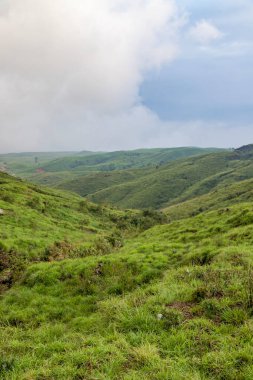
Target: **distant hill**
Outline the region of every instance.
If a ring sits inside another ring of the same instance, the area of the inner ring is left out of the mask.
[[[59,180],[74,179],[79,176],[89,174],[93,172],[107,172],[117,170],[123,170],[133,168],[153,167],[159,165],[163,165],[171,161],[185,157],[202,154],[209,152],[219,151],[219,149],[213,148],[202,149],[202,148],[187,147],[185,148],[141,149],[137,150],[110,152],[90,152],[86,151],[80,152],[24,153],[8,154],[0,155],[0,169],[7,171],[25,178],[28,178],[37,183],[54,185],[59,183]],[[56,179],[54,183],[54,175]]]
[[[139,168],[158,165],[163,165],[171,161],[186,157],[212,152],[220,150],[216,148],[206,148],[184,147],[182,148],[168,148],[146,149],[123,151],[119,151],[104,153],[100,153],[89,155],[82,155],[59,158],[46,164],[43,167],[46,172],[73,171],[108,171],[135,168]]]
[[[226,185],[222,183],[207,193],[188,200],[177,203],[168,207],[163,210],[168,217],[170,221],[194,216],[210,210],[225,209],[233,205],[238,203],[249,202],[253,202],[253,177],[252,179],[235,182],[231,184],[227,183]]]
[[[197,148],[149,149],[121,152],[91,154],[87,152],[66,156],[52,160],[45,157],[45,163],[42,167],[42,171],[31,175],[31,168],[27,170],[26,175],[36,182],[78,193],[79,195],[87,197],[93,202],[98,203],[115,205],[121,208],[137,208],[144,209],[148,208],[161,209],[193,199],[231,184],[253,178],[253,144],[227,151],[220,150],[212,152]],[[178,158],[189,153],[189,157]]]
[[[235,152],[239,153],[241,155],[247,156],[251,157],[253,152],[253,144],[249,144],[244,146],[243,146],[239,148],[235,149]]]
[[[99,172],[91,173],[84,175],[76,176],[76,178],[63,181],[59,180],[59,182],[56,186],[57,188],[64,189],[75,192],[82,196],[87,196],[95,193],[101,190],[103,190],[119,184],[126,183],[140,178],[146,173],[150,173],[151,169],[131,169],[127,170],[103,172]],[[41,176],[45,182],[46,178],[48,183],[51,177],[54,182],[57,177],[53,178],[51,172],[50,175],[44,176],[46,175]]]
[[[17,175],[28,175],[32,173],[37,172],[35,171],[46,163],[50,161],[58,158],[76,154],[75,152],[26,152],[24,153],[18,153],[0,154],[0,167],[5,170],[9,172],[13,173]],[[91,154],[91,152],[88,153]]]
[[[110,203],[125,208],[163,208],[171,204],[181,202],[207,193],[220,184],[231,184],[253,177],[253,152],[249,148],[246,155],[244,150],[238,150],[227,152],[221,152],[188,158],[176,161],[149,171],[134,173],[134,177],[127,181],[120,175],[117,176],[118,183],[93,193],[88,196],[94,202]],[[84,188],[88,189],[90,177]],[[116,178],[116,172],[113,177]],[[109,182],[113,182],[111,178]],[[83,179],[84,184],[86,179]],[[65,185],[61,184],[62,188]]]
[[[23,174],[31,180],[31,181],[49,186],[54,186],[76,192],[83,196],[99,191],[114,185],[123,183],[129,180],[137,179],[146,174],[173,161],[188,157],[200,155],[212,152],[219,152],[225,150],[213,148],[195,148],[187,147],[185,148],[170,148],[142,149],[130,151],[122,151],[106,153],[94,153],[91,155],[82,156],[82,154],[71,155],[46,162],[42,167],[42,171],[34,174],[30,170]]]

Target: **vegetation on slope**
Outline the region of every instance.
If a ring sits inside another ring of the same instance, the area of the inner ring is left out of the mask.
[[[163,210],[168,217],[170,221],[189,217],[194,216],[208,210],[218,209],[224,207],[229,207],[233,204],[245,202],[253,201],[253,179],[248,180],[240,181],[230,184],[231,185],[225,184],[227,185],[220,184],[213,190],[208,193],[180,203],[175,204],[166,208]]]
[[[6,171],[20,175],[24,175],[27,173],[31,173],[35,171],[43,165],[49,162],[58,158],[65,157],[69,155],[73,155],[74,152],[30,152],[25,153],[18,153],[0,154],[0,170],[6,170]]]
[[[172,223],[166,224],[161,214],[151,211],[123,211],[93,204],[73,194],[32,185],[2,173],[0,179],[0,285],[2,292],[0,300],[0,378],[7,380],[70,380],[75,379],[100,380],[184,380],[249,380],[253,378],[253,226],[252,179],[243,179],[251,176],[251,149],[246,148],[234,153],[233,157],[221,154],[219,160],[209,155],[209,175],[202,178],[208,156],[201,157],[195,175],[197,181],[176,197],[181,203],[168,207],[165,211]],[[189,164],[183,160],[177,164],[190,168]],[[172,169],[172,165],[165,168],[165,172]],[[214,172],[216,164],[219,171]]]
[[[146,173],[150,173],[150,169],[132,169],[128,170],[104,172],[93,173],[76,177],[75,179],[67,180],[58,184],[57,187],[58,188],[67,190],[72,191],[82,196],[85,196],[93,194],[101,190],[107,189],[113,186],[131,181],[138,179]]]
[[[111,251],[114,247],[121,246],[125,234],[144,229],[162,220],[161,216],[155,213],[131,211],[121,211],[93,204],[74,194],[44,188],[24,182],[5,173],[0,173],[0,289],[11,285],[16,277],[28,262],[35,261],[57,260],[68,257],[82,257],[92,254]]]
[[[253,240],[253,203],[246,203],[207,213],[167,225],[154,227],[131,240],[115,254],[65,260],[58,262],[32,264],[24,274],[20,283],[5,294],[0,303],[1,353],[0,371],[4,379],[59,379],[156,380],[205,379],[248,380],[253,378],[252,320],[253,304],[252,250]]]
[[[184,157],[192,156],[210,152],[215,152],[220,150],[216,148],[206,148],[206,149],[190,147],[184,148],[142,149],[130,151],[104,152],[87,152],[87,151],[76,153],[72,152],[38,153],[25,153],[0,155],[0,169],[21,176],[39,184],[54,186],[62,182],[70,181],[77,178],[87,175],[93,172],[105,172],[133,168],[154,167]]]
[[[144,149],[125,151],[120,151],[104,153],[99,153],[90,155],[69,157],[57,159],[44,166],[45,172],[74,171],[106,171],[119,170],[133,168],[138,168],[150,166],[161,165],[180,158],[198,155],[210,152],[218,151],[220,149],[212,148],[207,148],[184,147],[180,148],[164,148]]]
[[[253,155],[253,150],[248,150],[246,155],[239,151],[216,153],[189,158],[173,162],[169,164],[145,173],[136,179],[106,188],[88,196],[92,201],[102,203],[110,203],[123,208],[145,208],[150,207],[158,209],[201,195],[206,194],[221,184],[230,184],[253,177],[253,165],[252,161]]]

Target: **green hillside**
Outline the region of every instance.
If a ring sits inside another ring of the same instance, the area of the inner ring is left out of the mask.
[[[72,191],[82,196],[86,196],[111,187],[120,184],[122,184],[139,179],[146,174],[149,174],[156,169],[148,169],[144,168],[142,169],[132,169],[117,171],[99,172],[83,175],[78,176],[74,179],[60,181],[56,185],[57,188]],[[44,184],[46,178],[50,181],[49,177],[44,175]]]
[[[29,262],[44,260],[50,260],[61,259],[70,255],[80,257],[93,254],[95,249],[102,252],[112,249],[114,245],[121,244],[124,236],[146,228],[152,225],[160,218],[159,214],[146,214],[136,211],[122,211],[93,204],[74,194],[46,188],[41,188],[36,185],[30,184],[0,172],[0,251],[3,255],[2,259],[4,271],[0,275],[0,289],[7,279],[12,280],[13,271]]]
[[[82,196],[86,196],[90,195],[97,202],[107,202],[114,203],[122,207],[125,199],[125,195],[121,194],[121,189],[128,194],[129,190],[131,200],[133,200],[135,195],[138,196],[141,181],[159,182],[159,176],[171,175],[171,173],[166,174],[165,170],[172,167],[172,173],[175,167],[174,173],[178,170],[182,170],[181,165],[183,162],[183,170],[187,170],[184,163],[189,161],[192,166],[191,156],[183,161],[183,159],[172,160],[173,162],[169,164],[157,165],[150,166],[137,169],[113,170],[104,172],[87,173],[83,175],[79,172],[74,175],[71,171],[52,173],[44,173],[35,177],[31,177],[31,179],[43,184],[52,185],[58,188],[75,192]],[[143,207],[138,203],[135,205],[129,205],[129,207]],[[119,200],[114,198],[114,194],[110,199],[110,194],[111,190]],[[153,207],[152,200],[150,205],[146,204],[145,207]],[[62,180],[62,174],[64,174],[64,180]],[[109,194],[108,201],[107,198],[107,194]],[[122,185],[123,186],[115,187],[118,185]],[[202,157],[198,154],[198,158]],[[125,184],[127,188],[123,188]]]
[[[139,172],[139,177],[113,185],[91,194],[89,197],[92,201],[102,203],[110,203],[123,208],[163,208],[172,204],[177,203],[205,194],[214,189],[221,184],[230,184],[253,177],[253,148],[249,147],[246,154],[243,149],[227,152],[215,153],[182,159],[160,167],[156,169],[152,169],[148,172]]]
[[[133,168],[137,168],[149,166],[161,165],[180,158],[192,156],[210,152],[218,151],[220,149],[214,148],[207,148],[183,147],[181,148],[168,148],[144,149],[125,151],[120,151],[104,153],[99,153],[90,155],[65,157],[54,160],[43,166],[44,170],[47,172],[72,171],[106,171],[119,170]]]
[[[111,172],[115,170],[124,170],[134,168],[154,167],[178,159],[210,152],[220,151],[222,149],[212,148],[207,149],[186,147],[187,148],[142,149],[130,151],[104,152],[87,152],[89,151],[77,152],[29,153],[10,154],[0,155],[0,170],[9,172],[24,178],[28,179],[32,182],[49,186],[57,186],[63,182],[74,180],[80,177],[80,181],[83,182],[83,176],[93,173],[104,172]],[[66,187],[71,187],[71,185],[66,184]]]
[[[230,184],[220,185],[216,187],[208,193],[180,203],[177,203],[168,207],[163,210],[167,216],[170,221],[190,217],[205,212],[203,211],[218,209],[224,207],[229,207],[234,204],[239,203],[253,201],[253,179],[248,180],[240,181]]]
[[[141,233],[136,230],[134,234],[123,236],[124,245],[115,243],[107,250],[100,250],[98,245],[84,255],[72,246],[67,247],[68,257],[58,256],[36,257],[44,262],[27,263],[17,281],[11,289],[3,293],[0,302],[0,322],[1,336],[0,377],[7,380],[43,379],[64,380],[78,379],[135,380],[201,380],[251,380],[253,375],[253,201],[224,207],[189,218],[162,225],[157,225]],[[21,252],[25,253],[23,241],[15,240],[15,255],[12,250],[6,255],[7,249],[2,245],[13,245],[9,237],[3,235],[7,225],[14,224],[14,232],[19,224],[28,228],[34,239],[39,232],[30,224],[37,221],[37,214],[27,214],[27,221],[23,212],[43,212],[27,205],[31,196],[49,196],[51,201],[58,202],[48,212],[49,230],[59,234],[57,222],[63,222],[70,214],[71,223],[64,227],[66,234],[74,220],[79,221],[80,198],[70,194],[41,189],[13,179],[2,174],[1,195],[4,187],[5,197],[13,192],[15,199],[1,201],[1,209],[9,212],[0,216],[1,221],[8,217],[6,223],[2,222],[1,272],[7,258],[19,257]],[[123,211],[101,209],[94,211],[94,205],[85,202],[85,217],[90,219],[89,227],[103,233],[115,227],[119,228],[124,220],[133,227],[133,220],[155,217],[151,210],[126,216]],[[78,228],[73,224],[73,241],[80,243]],[[234,185],[228,185],[228,193],[235,194]]]
[[[75,154],[74,152],[29,152],[25,153],[18,153],[0,154],[0,170],[2,171],[4,170],[16,174],[21,175],[25,175],[30,174],[36,171],[40,166],[58,158],[64,157]],[[82,153],[85,154],[85,152]],[[91,152],[88,153],[91,154]]]

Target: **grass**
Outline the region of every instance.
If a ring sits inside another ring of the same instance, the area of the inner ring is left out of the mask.
[[[10,172],[21,175],[27,175],[27,173],[31,173],[43,165],[53,160],[75,154],[77,154],[73,152],[32,152],[28,153],[18,153],[0,154],[0,166],[1,170],[4,169]]]
[[[40,187],[36,185],[32,185],[4,173],[0,173],[0,208],[3,212],[0,216],[0,290],[12,285],[16,278],[23,270],[27,263],[31,262],[61,260],[64,258],[83,257],[90,255],[99,255],[122,246],[125,236],[134,234],[158,222],[162,222],[164,218],[155,212],[122,211],[107,207],[96,205],[74,194]]]
[[[71,239],[72,245],[79,245],[86,244],[93,240],[98,233],[113,228],[113,222],[110,223],[110,216],[102,211],[102,208],[85,202],[83,199],[74,195],[47,189],[41,189],[34,185],[29,185],[19,180],[7,175],[1,174],[1,193],[0,206],[4,211],[4,215],[0,217],[1,230],[0,239],[7,248],[35,256],[45,248],[57,241],[67,240]]]
[[[181,148],[170,148],[142,149],[130,151],[104,152],[72,152],[24,153],[0,155],[0,170],[5,170],[37,183],[49,186],[57,186],[62,183],[66,183],[65,188],[73,191],[81,188],[77,185],[76,180],[80,178],[80,182],[84,184],[83,176],[98,172],[106,173],[117,170],[135,169],[163,165],[171,161],[186,157],[197,155],[210,152],[222,151],[221,149],[211,148],[206,148],[185,147]],[[116,181],[124,180],[119,178],[119,174],[116,174]],[[81,195],[85,194],[82,189],[82,192],[76,191]]]
[[[245,202],[253,201],[253,179],[248,179],[250,180],[238,181],[229,185],[227,184],[222,184],[218,185],[215,189],[206,194],[199,196],[197,196],[192,199],[175,204],[168,207],[164,209],[164,211],[170,220],[176,220],[196,215],[208,210],[223,208],[228,208],[233,204]]]
[[[221,185],[229,185],[244,180],[252,178],[253,169],[252,164],[252,151],[251,158],[247,154],[246,156],[240,152],[233,151],[229,152],[215,153],[179,160],[163,166],[147,171],[139,172],[139,177],[105,188],[89,195],[89,199],[95,202],[101,203],[106,202],[125,208],[143,208],[152,207],[156,209],[162,208],[206,194],[215,189]]]
[[[217,190],[222,186],[229,186],[252,178],[253,169],[252,162],[253,146],[249,145],[232,151],[226,151],[211,149],[188,148],[156,149],[148,149],[102,153],[91,153],[87,152],[69,155],[50,160],[50,154],[38,157],[39,163],[32,162],[35,158],[32,154],[19,158],[19,164],[22,168],[15,167],[17,158],[12,154],[9,158],[10,168],[14,168],[14,172],[41,184],[75,192],[82,196],[86,196],[93,202],[103,204],[110,204],[124,209],[128,208],[141,209],[151,208],[156,209],[166,208],[210,193]],[[43,169],[43,172],[35,173],[38,168]]]
[[[173,206],[183,202],[186,207],[193,208],[193,214],[199,211],[193,207],[194,199],[201,200],[203,204],[198,208],[203,209],[212,208],[211,203],[215,204],[215,195],[211,201],[210,195],[224,192],[224,197],[228,188],[235,203],[236,201],[236,186],[242,186],[250,195],[250,181],[253,172],[252,159],[253,146],[249,145],[233,151],[221,151],[205,154],[208,150],[200,150],[196,148],[153,149],[119,152],[90,154],[86,152],[50,160],[50,154],[39,157],[40,164],[32,163],[34,159],[33,153],[20,158],[20,165],[24,168],[19,170],[16,166],[16,156],[10,155],[10,167],[13,167],[18,174],[30,177],[32,181],[38,182],[44,185],[75,192],[82,196],[86,196],[93,202],[101,204],[110,204],[122,208],[145,209],[149,208],[158,209],[169,209],[168,212],[172,215]],[[44,173],[34,173],[38,167],[43,167]],[[230,199],[225,199],[226,203],[230,203]],[[192,157],[181,158],[188,155]],[[184,212],[182,216],[188,216]]]
[[[144,149],[125,151],[107,152],[97,153],[90,155],[85,155],[79,154],[79,156],[66,157],[53,160],[43,167],[48,172],[71,171],[89,170],[88,171],[107,171],[127,169],[134,168],[138,168],[150,166],[161,165],[180,158],[203,154],[204,153],[220,151],[219,149],[214,148],[181,147],[183,148],[164,148]]]
[[[251,380],[253,374],[253,202],[241,202],[167,224],[153,226],[145,231],[125,236],[123,244],[96,254],[99,245],[87,256],[34,263],[29,264],[12,288],[2,294],[0,302],[0,328],[1,332],[0,355],[0,378],[8,380],[55,380],[59,379],[112,380],[179,380],[183,379],[196,380]],[[148,218],[154,217],[151,211],[145,211],[141,216]],[[72,195],[61,192],[61,202]],[[114,216],[117,220],[119,211],[113,210]]]

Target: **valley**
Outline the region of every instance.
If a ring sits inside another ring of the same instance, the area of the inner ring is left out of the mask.
[[[137,161],[131,168],[86,173],[51,187],[25,180],[28,170],[19,173],[13,162],[12,171],[16,170],[16,176],[0,172],[0,322],[1,338],[0,377],[7,380],[54,379],[158,380],[249,379],[253,378],[253,318],[253,150],[251,145],[232,151],[217,151],[175,160],[161,165],[138,167]],[[32,157],[28,163],[26,156],[23,165],[31,166]],[[51,165],[51,156],[45,164]],[[64,160],[58,157],[53,162]]]

